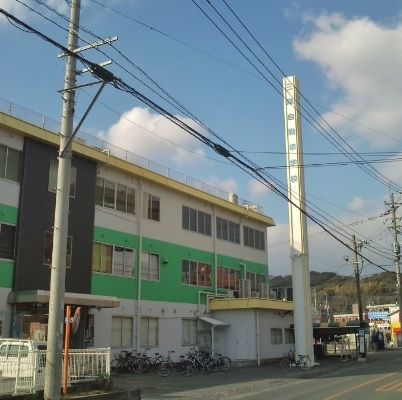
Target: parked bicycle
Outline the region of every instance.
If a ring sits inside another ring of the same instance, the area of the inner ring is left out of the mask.
[[[223,356],[219,353],[214,353],[216,354],[212,355],[213,351],[209,350],[210,351],[201,351],[199,352],[201,356],[203,359],[207,359],[210,361],[211,365],[211,372],[215,372],[219,369],[225,371],[227,371],[231,366],[231,360],[229,357]]]
[[[111,362],[110,367],[110,371],[113,373],[118,373],[129,372],[133,370],[133,355],[134,351],[121,350],[118,354],[116,352],[115,357]]]
[[[299,354],[297,358],[297,360],[295,356],[295,350],[291,349],[286,356],[281,359],[280,362],[280,368],[284,371],[288,371],[293,367],[299,367],[304,370],[308,370],[311,366],[311,361],[309,356],[307,355],[303,355]]]

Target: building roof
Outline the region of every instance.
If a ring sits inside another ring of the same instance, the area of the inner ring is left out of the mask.
[[[276,225],[273,218],[258,212],[253,207],[245,205],[243,206],[229,201],[229,198],[223,199],[197,188],[188,185],[140,166],[118,157],[112,155],[108,152],[98,148],[88,145],[82,140],[78,139],[73,141],[72,148],[74,153],[86,158],[94,161],[101,165],[105,165],[125,173],[140,177],[142,179],[156,184],[182,194],[193,197],[223,209],[239,214],[269,227]],[[59,135],[40,127],[5,113],[0,112],[0,128],[10,131],[22,136],[32,138],[58,148],[60,143]]]

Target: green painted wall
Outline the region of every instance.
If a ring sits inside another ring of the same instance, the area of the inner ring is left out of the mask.
[[[148,238],[142,238],[142,250],[160,254],[160,281],[153,281],[141,280],[141,299],[146,300],[189,303],[190,304],[198,304],[198,291],[207,291],[214,292],[214,276],[212,272],[213,287],[205,287],[182,284],[182,258],[207,263],[214,265],[214,253]],[[138,266],[137,265],[134,279],[120,277],[96,273],[92,273],[92,294],[115,296],[121,298],[136,299],[137,287]],[[95,227],[94,236],[95,241],[123,246],[134,247],[138,252],[138,240],[137,236],[98,227]],[[247,271],[265,274],[267,273],[267,265],[254,263],[224,255],[217,255],[217,264],[239,269],[243,275],[244,270],[239,263],[247,264]],[[202,303],[205,303],[205,296],[201,296]]]
[[[0,221],[2,222],[11,224],[15,225],[17,224],[18,214],[18,208],[2,204],[0,204]]]
[[[14,262],[8,261],[0,261],[0,287],[5,288],[12,288],[13,276]]]

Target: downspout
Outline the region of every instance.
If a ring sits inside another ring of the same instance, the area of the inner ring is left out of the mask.
[[[247,279],[247,267],[245,263],[239,263],[240,266],[243,267],[243,272],[244,274],[243,279]]]
[[[215,296],[219,295],[218,294],[217,281],[217,249],[216,251],[217,245],[216,224],[216,211],[214,206],[212,204],[212,213],[213,217],[212,226],[213,244],[214,260],[214,286]]]
[[[259,366],[261,365],[260,354],[260,333],[259,314],[259,310],[257,309],[255,309],[256,319],[256,347],[257,365]]]
[[[137,296],[136,319],[136,347],[137,351],[140,351],[140,333],[141,311],[141,263],[142,241],[142,206],[143,202],[142,199],[143,195],[142,190],[143,190],[141,181],[139,181],[139,196],[140,201],[138,203],[138,209],[137,207],[138,213],[137,217],[138,233],[138,248],[136,257],[137,269]]]

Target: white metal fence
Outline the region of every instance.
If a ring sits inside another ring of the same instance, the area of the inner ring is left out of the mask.
[[[22,392],[35,392],[44,388],[44,381],[46,365],[46,350],[39,350],[33,351],[19,350],[5,357],[0,357],[0,395],[4,395]],[[100,374],[110,374],[110,348],[98,349],[69,349],[68,375],[67,379],[68,385],[74,383],[95,381]]]

